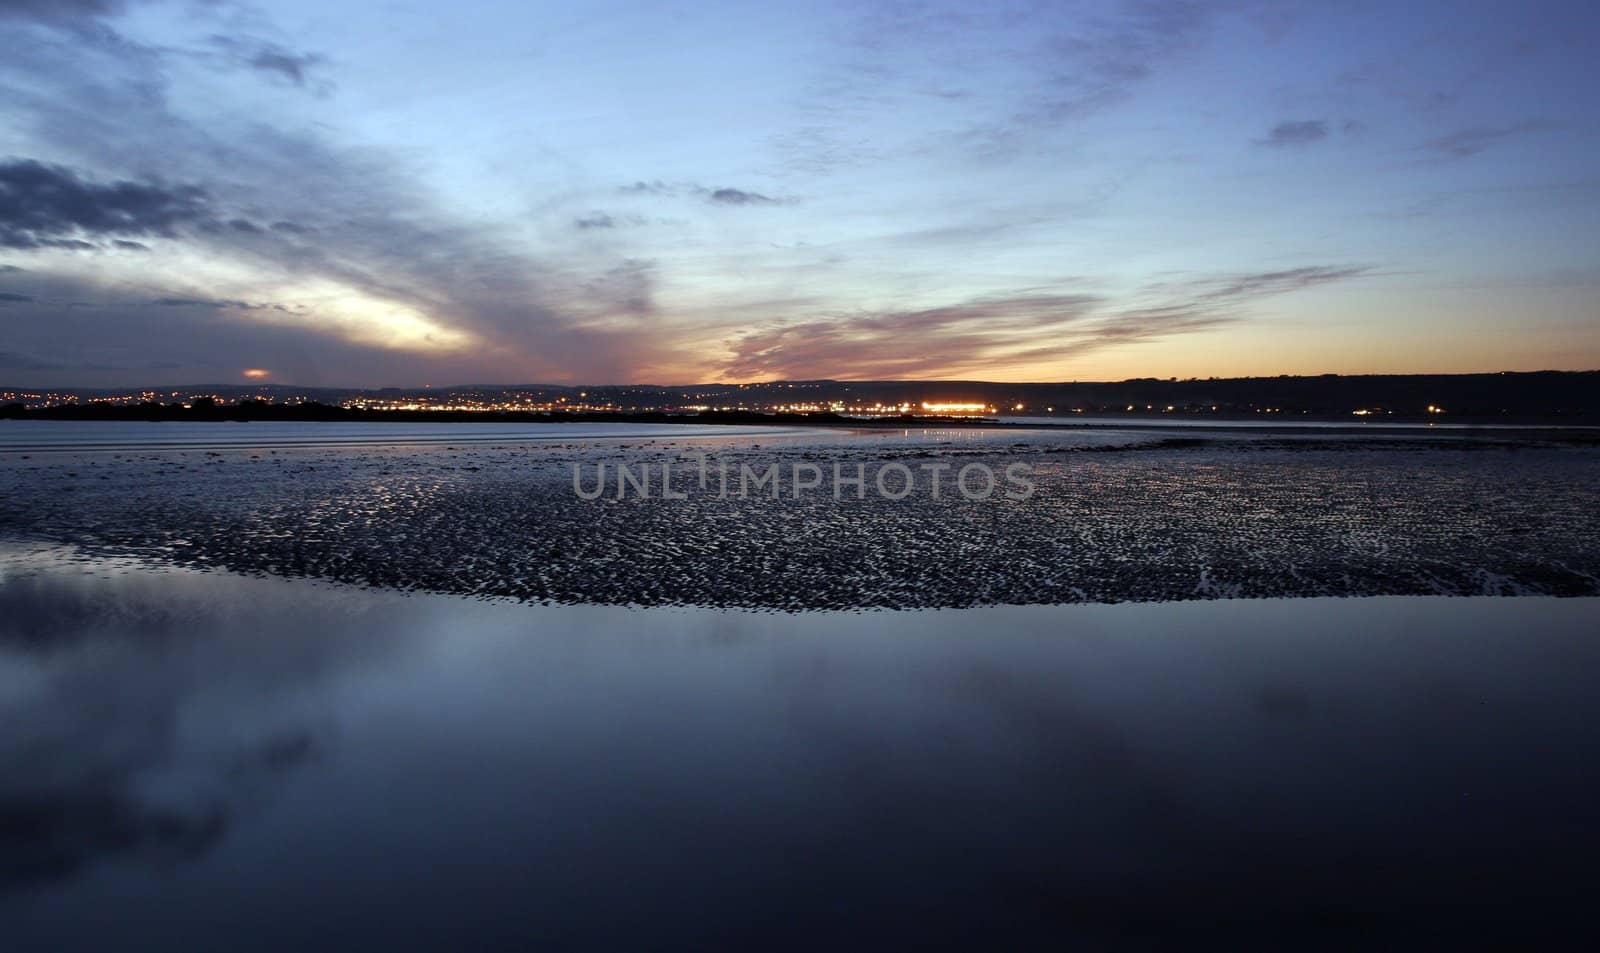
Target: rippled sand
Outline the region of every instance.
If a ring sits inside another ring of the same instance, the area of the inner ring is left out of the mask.
[[[1292,596],[1409,594],[1600,595],[1600,448],[1513,436],[1385,439],[1064,431],[898,431],[887,434],[775,435],[448,445],[19,453],[0,453],[0,533],[76,545],[89,553],[382,586],[545,601],[773,608],[894,608]],[[1038,489],[1028,500],[943,498],[839,500],[822,491],[797,499],[581,500],[572,491],[572,465],[659,462],[704,449],[735,464],[865,462],[869,478],[882,463],[1030,463]]]

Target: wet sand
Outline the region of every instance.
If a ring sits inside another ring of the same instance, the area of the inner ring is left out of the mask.
[[[422,442],[240,446],[242,425],[215,446],[0,451],[0,535],[71,544],[97,556],[131,556],[159,563],[540,602],[715,606],[799,610],[1410,594],[1583,596],[1600,592],[1600,449],[1543,432],[1360,434],[1130,430],[985,430],[673,432],[561,440],[549,430],[446,443],[437,432]],[[886,462],[1033,466],[1037,491],[1028,500],[910,497],[898,501],[811,494],[799,499],[578,499],[572,488],[572,467],[658,464],[694,450],[709,452],[733,464],[863,464],[869,477]]]

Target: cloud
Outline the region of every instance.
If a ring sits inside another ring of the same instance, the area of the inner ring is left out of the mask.
[[[250,37],[212,35],[208,41],[232,64],[260,72],[277,81],[298,87],[306,87],[313,78],[311,71],[326,64],[327,59],[319,54],[295,52],[273,42]],[[328,84],[324,80],[315,87],[320,91],[326,91]]]
[[[774,142],[786,167],[826,174],[843,167],[910,153],[952,155],[986,164],[1012,161],[1023,155],[1058,155],[1073,125],[1132,99],[1148,84],[1201,45],[1219,15],[1235,12],[1240,5],[1176,0],[1122,0],[1090,4],[949,4],[894,2],[852,4],[853,21],[845,37],[845,49],[853,53],[840,75],[822,78],[807,92],[805,123]],[[911,142],[895,142],[896,115],[908,112],[964,116],[951,127],[920,134]]]
[[[0,292],[0,303],[29,303],[35,300],[33,296],[24,294],[8,292]]]
[[[1276,124],[1265,139],[1257,140],[1258,144],[1277,147],[1306,145],[1326,139],[1329,133],[1327,120],[1285,120]]]
[[[169,296],[152,300],[149,304],[158,307],[201,307],[219,309],[238,309],[249,310],[270,307],[266,305],[252,304],[245,301]]]
[[[125,9],[126,3],[121,0],[0,0],[0,19],[20,19],[33,20],[50,24],[67,24],[116,14]]]
[[[626,315],[641,317],[656,314],[654,291],[656,283],[656,267],[654,261],[629,259],[609,269],[603,274],[585,284],[585,294],[594,304],[601,316]]]
[[[778,200],[758,193],[732,188],[718,188],[710,192],[708,198],[713,203],[729,205],[762,205],[779,204]]]
[[[205,190],[193,185],[168,185],[156,180],[142,181],[122,180],[101,184],[86,180],[68,168],[27,159],[14,159],[0,163],[0,246],[23,249],[46,247],[91,248],[95,246],[74,236],[82,234],[97,237],[126,236],[172,237],[180,225],[202,221],[210,214],[210,200]]]
[[[785,200],[748,190],[730,187],[713,187],[693,182],[668,183],[660,180],[646,181],[641,180],[619,188],[619,193],[633,195],[676,196],[689,195],[702,197],[709,203],[735,206],[768,205],[786,204]]]
[[[43,371],[53,371],[62,369],[61,365],[38,359],[28,355],[10,351],[0,351],[0,369],[6,370]]]
[[[1372,269],[1367,266],[1312,266],[1278,271],[1254,273],[1219,279],[1205,279],[1196,283],[1202,286],[1209,284],[1216,287],[1199,295],[1198,300],[1206,302],[1235,301],[1287,293],[1318,285],[1357,277],[1371,273]]]
[[[1428,140],[1423,146],[1428,150],[1455,158],[1463,158],[1475,155],[1500,142],[1526,134],[1550,130],[1557,127],[1556,123],[1540,120],[1530,120],[1503,126],[1467,128],[1448,135]]]
[[[729,343],[735,355],[723,371],[729,378],[792,377],[890,378],[928,376],[1030,346],[1042,335],[1057,332],[1087,316],[1100,300],[1091,295],[1020,295],[1008,297],[982,297],[943,307],[853,315],[781,325],[745,333]]]
[[[617,226],[616,220],[609,214],[597,214],[575,220],[573,226],[581,230],[596,229],[611,229]]]
[[[1124,302],[1089,294],[1027,294],[978,298],[946,307],[841,316],[775,325],[738,335],[728,344],[734,355],[723,370],[728,379],[757,377],[875,379],[950,377],[1002,366],[1061,360],[1109,347],[1208,330],[1244,320],[1249,306],[1267,298],[1371,273],[1365,266],[1313,266],[1286,270],[1217,276],[1148,288]]]
[[[1135,89],[1194,42],[1197,35],[1209,26],[1214,12],[1207,6],[1187,0],[1146,0],[1105,16],[1073,18],[1047,44],[1062,65],[1051,72],[1034,110],[1043,118],[1055,120],[1082,118],[1130,97]]]
[[[245,338],[280,355],[270,366],[303,368],[321,380],[322,368],[341,367],[340,383],[437,380],[442,373],[480,380],[620,380],[689,362],[676,341],[629,326],[653,313],[652,282],[638,281],[615,299],[596,296],[582,278],[595,267],[592,249],[558,250],[543,259],[524,252],[516,224],[471,220],[434,201],[401,160],[369,149],[339,148],[315,125],[284,129],[259,116],[198,122],[174,109],[171,83],[194,74],[169,68],[177,52],[145,46],[99,22],[91,39],[29,44],[26,34],[0,37],[13,51],[0,60],[0,87],[26,91],[7,103],[8,122],[35,153],[59,164],[6,163],[11,175],[51,177],[60,191],[8,190],[0,207],[0,247],[94,249],[98,238],[129,240],[174,234],[187,241],[186,252],[231,274],[228,288],[180,290],[181,297],[257,300],[314,288],[305,306],[282,312],[188,309],[209,319],[187,328],[186,368],[237,359],[229,341]],[[154,288],[132,301],[73,312],[86,336],[148,325],[155,314],[185,309],[126,309],[161,292]],[[155,340],[147,328],[125,341],[122,353],[154,358]],[[40,311],[22,324],[59,320]],[[31,350],[53,359],[54,344]]]
[[[0,264],[0,274],[20,273],[26,270],[18,266],[7,264]]]

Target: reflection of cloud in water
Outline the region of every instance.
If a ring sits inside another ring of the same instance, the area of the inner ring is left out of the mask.
[[[352,640],[350,627],[327,631],[306,623],[328,609],[334,593],[317,594],[264,611],[269,582],[200,574],[101,576],[42,571],[0,584],[0,765],[0,892],[74,875],[100,860],[119,857],[166,865],[199,856],[223,838],[234,815],[269,793],[275,776],[313,759],[328,743],[328,727],[303,697],[324,673],[393,647],[393,640]],[[59,567],[70,554],[33,550],[34,564]]]
[[[1564,878],[1569,894],[1592,882],[1594,788],[1576,780],[1600,750],[1593,686],[1592,600],[1283,600],[871,614],[783,614],[494,603],[267,579],[74,564],[64,569],[47,568],[0,581],[0,760],[1,831],[10,945],[30,949],[568,948],[762,947],[833,948],[875,931],[902,946],[1021,947],[1018,934],[1048,928],[1059,946],[1192,945],[1195,935],[1272,940],[1338,929],[1379,932],[1389,945],[1438,946],[1441,921],[1473,940],[1484,923],[1516,930],[1570,908],[1539,876]]]

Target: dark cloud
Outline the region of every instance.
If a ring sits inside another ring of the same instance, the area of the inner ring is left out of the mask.
[[[169,297],[154,299],[150,304],[162,307],[216,307],[225,303],[201,298]]]
[[[0,292],[0,303],[29,303],[35,300],[33,296],[24,294],[9,292]]]
[[[0,274],[19,273],[26,270],[18,266],[7,264],[0,264]]]
[[[270,41],[249,37],[214,35],[209,38],[211,44],[234,64],[263,73],[273,79],[299,87],[305,87],[313,78],[311,71],[326,64],[326,58],[318,54],[294,52]]]
[[[111,244],[117,249],[133,251],[146,251],[150,250],[150,246],[140,242],[121,239],[114,239]]]
[[[270,227],[272,231],[292,235],[308,235],[313,234],[318,230],[313,227],[289,221],[276,221]]]
[[[710,191],[708,197],[709,201],[720,204],[731,205],[766,205],[779,204],[779,200],[758,193],[732,188],[723,187]]]
[[[96,246],[73,236],[80,234],[98,237],[133,236],[172,237],[180,225],[202,221],[210,212],[210,200],[205,190],[193,185],[169,185],[156,180],[139,181],[123,180],[102,184],[86,180],[68,168],[27,159],[0,161],[0,246],[24,249],[47,247],[88,249]]]
[[[604,214],[596,214],[591,216],[580,218],[574,221],[574,227],[581,230],[596,229],[611,229],[617,227],[617,222],[612,216]]]
[[[38,151],[65,165],[103,170],[108,162],[122,162],[118,180],[192,183],[204,189],[204,210],[174,227],[207,258],[234,265],[261,287],[315,285],[331,289],[335,300],[374,306],[321,321],[316,313],[297,309],[294,321],[258,322],[242,311],[228,314],[202,308],[78,309],[70,313],[86,340],[104,341],[130,331],[117,362],[133,363],[171,345],[150,332],[157,316],[196,315],[185,343],[185,367],[237,366],[240,340],[279,358],[252,357],[253,365],[306,369],[285,377],[311,384],[336,367],[340,383],[436,380],[444,373],[464,379],[627,379],[644,368],[684,365],[681,346],[663,336],[639,334],[628,322],[653,310],[594,298],[583,282],[596,266],[589,248],[544,260],[519,251],[516,225],[474,221],[436,203],[402,160],[369,149],[339,148],[315,125],[285,129],[257,117],[235,124],[199,124],[170,106],[179,97],[171,85],[185,71],[171,69],[171,58],[187,54],[144,46],[98,22],[94,42],[29,43],[19,36],[0,60],[0,84],[29,89],[29,95],[7,104],[8,120]],[[421,331],[399,330],[379,312],[414,315]],[[27,351],[55,359],[64,330]],[[295,226],[249,233],[225,224],[236,219],[258,228],[281,221]],[[95,236],[77,229],[51,241],[89,243]],[[20,324],[60,321],[59,311]],[[146,301],[161,288],[137,296]]]
[[[1276,124],[1265,139],[1258,140],[1259,144],[1271,146],[1292,146],[1305,145],[1326,139],[1329,133],[1327,120],[1285,120]]]
[[[1427,141],[1424,145],[1428,150],[1455,158],[1463,158],[1475,155],[1503,141],[1526,134],[1547,131],[1556,127],[1555,123],[1539,120],[1532,120],[1503,126],[1469,128]]]
[[[0,351],[0,369],[18,371],[54,371],[63,369],[62,365],[38,359],[28,355],[10,351]]]
[[[0,0],[0,18],[27,19],[56,24],[65,24],[113,15],[122,12],[127,4],[121,0]]]
[[[266,310],[291,313],[295,310],[283,304],[255,303],[241,300],[175,296],[165,296],[149,301],[150,306],[161,307],[227,309],[253,311]]]
[[[618,188],[620,193],[636,195],[677,196],[685,195],[702,197],[710,203],[735,206],[784,204],[784,200],[771,197],[757,192],[731,187],[713,187],[693,182],[668,183],[659,180],[641,181]]]

